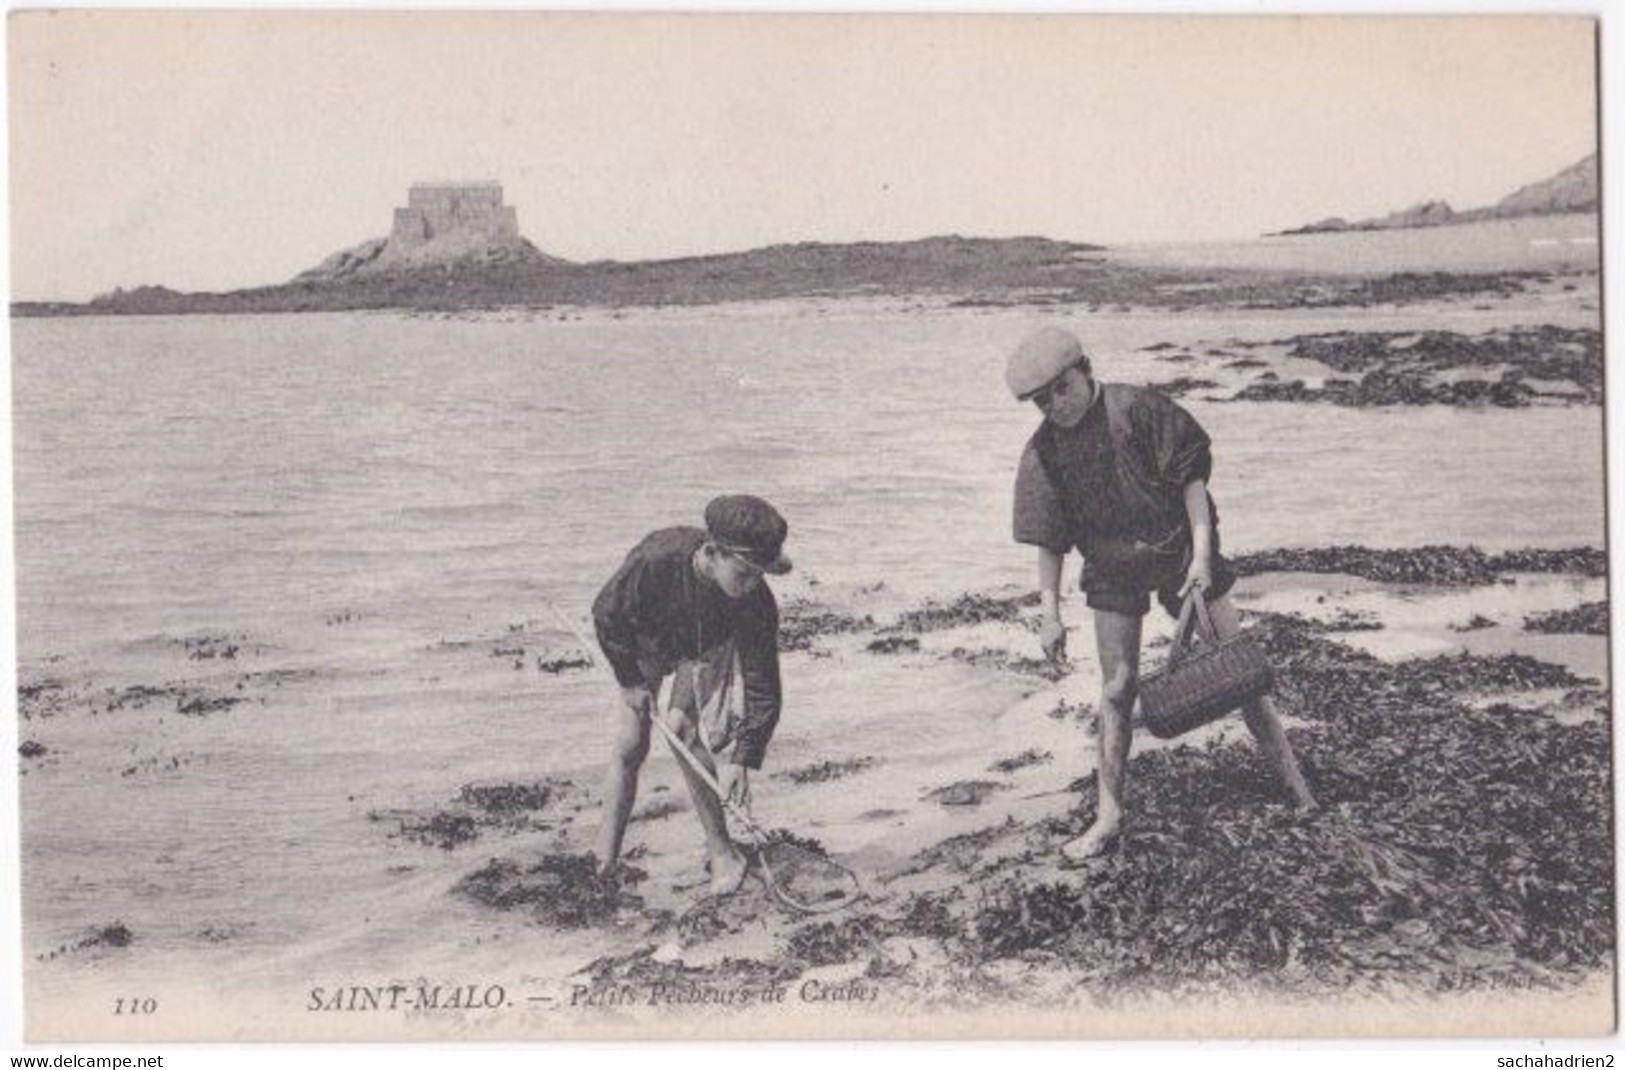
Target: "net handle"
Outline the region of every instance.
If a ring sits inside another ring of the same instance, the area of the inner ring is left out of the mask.
[[[661,711],[657,709],[651,713],[651,721],[659,730],[679,760],[686,764],[716,797],[724,808],[753,841],[761,870],[770,891],[779,902],[794,911],[806,914],[823,914],[845,909],[862,896],[861,884],[851,869],[827,856],[817,856],[820,862],[837,868],[852,881],[854,895],[828,904],[816,905],[796,899],[779,884],[768,858],[767,848],[773,843],[748,812],[724,794],[719,784],[694,753],[667,725]],[[780,842],[778,846],[812,855],[794,844]]]
[[[808,914],[822,914],[845,908],[862,896],[862,888],[854,871],[826,856],[820,860],[839,869],[851,879],[856,893],[853,897],[834,904],[819,906],[802,902],[789,895],[777,882],[765,854],[770,840],[751,815],[727,796],[714,776],[667,724],[656,695],[649,718],[679,760],[686,765],[716,797],[727,812],[734,817],[739,826],[754,842],[761,868],[770,891],[778,901],[795,911]],[[544,601],[545,608],[580,643],[587,658],[595,664],[601,664],[601,660],[580,630],[552,604]],[[783,844],[793,850],[803,850],[792,844]]]

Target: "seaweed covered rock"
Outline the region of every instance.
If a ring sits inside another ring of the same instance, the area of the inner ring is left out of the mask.
[[[499,816],[510,816],[543,809],[552,797],[554,785],[546,780],[528,783],[468,784],[459,789],[458,801],[488,814]]]
[[[1524,630],[1552,634],[1577,634],[1603,636],[1609,635],[1609,607],[1606,601],[1584,603],[1572,609],[1552,611],[1525,617]]]
[[[917,634],[989,622],[1007,622],[1017,620],[1023,609],[1038,606],[1040,597],[1037,591],[1014,596],[1001,597],[969,592],[948,604],[928,603],[922,608],[905,612],[888,631],[900,631]]]
[[[1290,340],[1289,357],[1317,362],[1349,378],[1329,378],[1319,387],[1310,387],[1300,380],[1281,382],[1256,380],[1236,394],[1231,400],[1326,403],[1352,407],[1376,407],[1429,405],[1523,407],[1539,401],[1602,403],[1602,352],[1600,331],[1584,328],[1544,327],[1518,327],[1471,336],[1443,330],[1416,332],[1339,332],[1301,336]]]
[[[772,774],[773,779],[783,779],[798,784],[820,783],[847,777],[864,770],[875,764],[876,759],[870,756],[861,756],[843,760],[825,760],[809,765],[786,770]]]
[[[1610,963],[1613,948],[1610,747],[1605,717],[1569,723],[1510,705],[1469,706],[1460,697],[1479,686],[1520,690],[1560,685],[1565,671],[1521,656],[1476,658],[1460,655],[1388,664],[1318,635],[1301,621],[1277,615],[1259,621],[1279,659],[1283,706],[1312,721],[1291,735],[1323,809],[1295,812],[1254,747],[1247,743],[1171,748],[1136,755],[1131,768],[1131,818],[1123,848],[1075,880],[1042,879],[1000,866],[965,920],[966,937],[983,957],[1054,958],[1114,991],[1251,984],[1290,990],[1404,986],[1436,990],[1564,984]],[[1093,807],[1087,790],[1078,811],[1044,829],[1050,848],[1089,824]]]
[[[1169,381],[1148,383],[1148,387],[1170,397],[1181,398],[1195,390],[1205,390],[1218,388],[1220,384],[1212,380],[1182,376]]]
[[[1489,560],[1490,567],[1500,573],[1554,573],[1599,578],[1607,576],[1608,559],[1606,550],[1594,547],[1577,547],[1562,549],[1547,549],[1533,548],[1508,551],[1494,555]]]
[[[548,854],[529,866],[507,859],[494,859],[462,879],[453,889],[459,894],[485,906],[504,911],[523,909],[544,925],[566,930],[613,923],[620,911],[641,908],[642,900],[628,890],[646,876],[642,871],[623,865],[610,875],[599,874],[593,854]]]
[[[1238,556],[1233,561],[1236,571],[1243,576],[1278,571],[1345,574],[1381,582],[1438,584],[1445,585],[1485,585],[1495,582],[1499,574],[1489,557],[1477,548],[1436,545],[1402,549],[1374,549],[1360,546],[1345,545],[1332,547],[1276,549]]]
[[[787,599],[781,606],[778,646],[782,652],[811,650],[818,639],[830,636],[873,630],[875,623],[870,615],[856,616],[838,612],[802,599]]]
[[[1488,554],[1473,546],[1430,545],[1408,548],[1374,548],[1351,545],[1311,548],[1282,548],[1240,555],[1231,560],[1237,572],[1243,576],[1286,571],[1349,575],[1380,582],[1421,583],[1455,586],[1489,585],[1512,573],[1555,573],[1597,578],[1607,575],[1607,552],[1596,548],[1527,549]]]
[[[1007,774],[1032,766],[1049,762],[1053,759],[1053,753],[1049,751],[1041,751],[1035,748],[1031,748],[1018,754],[997,760],[988,767],[990,771]]]

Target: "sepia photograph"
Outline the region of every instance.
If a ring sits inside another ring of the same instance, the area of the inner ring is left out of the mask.
[[[15,603],[16,857],[23,1040],[46,1043],[1593,1037],[1616,1030],[1615,892],[1597,20],[1573,15],[1235,15],[434,12],[19,10],[8,15],[11,444]]]

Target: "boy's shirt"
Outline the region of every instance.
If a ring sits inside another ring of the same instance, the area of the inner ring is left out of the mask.
[[[692,559],[707,537],[702,528],[676,527],[653,532],[633,548],[596,598],[592,611],[598,639],[621,687],[648,686],[645,664],[669,674],[679,662],[695,659],[718,644],[732,640],[738,654],[743,682],[743,717],[737,729],[733,761],[748,768],[759,769],[783,706],[777,643],[778,607],[765,581],[739,599],[729,598],[721,589],[695,572]]]
[[[1026,445],[1018,471],[1014,498],[1013,533],[1016,541],[1064,553],[1075,547],[1087,558],[1105,543],[1128,541],[1158,545],[1189,528],[1182,493],[1188,483],[1209,478],[1212,464],[1209,437],[1187,411],[1154,390],[1118,384],[1100,384],[1101,390],[1078,425],[1066,429],[1045,421]]]

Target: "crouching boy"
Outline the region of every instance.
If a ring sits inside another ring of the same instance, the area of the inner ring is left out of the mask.
[[[594,601],[593,614],[597,637],[622,691],[614,717],[614,744],[605,785],[605,810],[597,843],[598,864],[606,874],[616,867],[636,792],[638,772],[648,752],[652,717],[662,715],[657,700],[663,679],[672,677],[667,725],[714,776],[730,801],[749,808],[749,770],[759,769],[780,715],[782,696],[777,644],[778,609],[763,574],[782,575],[792,567],[782,551],[788,525],[773,506],[756,496],[736,495],[716,498],[704,510],[705,529],[683,526],[654,531],[634,547]],[[723,894],[736,890],[746,874],[747,859],[729,838],[721,800],[680,757],[681,768],[705,837],[713,892]],[[742,703],[733,699],[734,676],[741,679]]]

